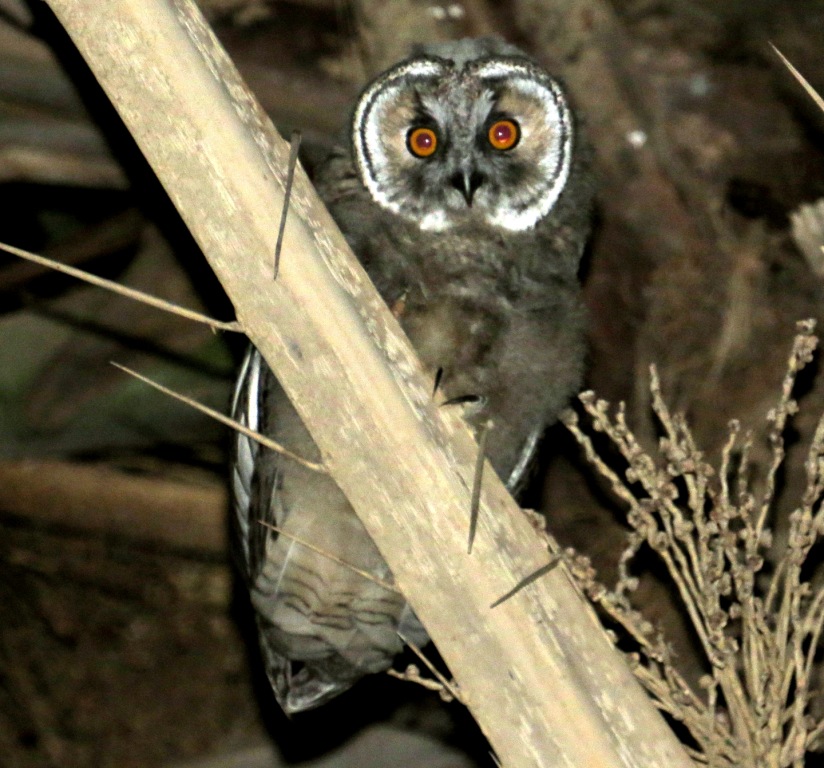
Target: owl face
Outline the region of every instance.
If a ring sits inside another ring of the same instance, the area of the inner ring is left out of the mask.
[[[456,226],[485,224],[511,231],[529,230],[551,211],[569,178],[573,137],[572,117],[561,88],[545,71],[524,57],[489,56],[458,64],[447,58],[426,56],[405,61],[375,80],[362,94],[355,110],[352,136],[356,163],[362,182],[378,205],[430,231],[443,231]]]

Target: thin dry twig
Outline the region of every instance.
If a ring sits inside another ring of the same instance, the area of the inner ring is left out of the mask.
[[[453,699],[465,704],[460,694],[456,683],[448,681],[427,657],[419,647],[399,632],[398,634],[403,641],[424,664]]]
[[[824,99],[774,44],[770,43],[771,47],[794,77],[800,83],[807,93],[819,108],[824,112]]]
[[[169,396],[192,407],[240,433],[254,440],[264,447],[271,449],[313,471],[328,474],[328,470],[321,464],[310,461],[292,452],[278,443],[211,408],[193,399],[180,394],[127,367],[112,361],[113,366]]]
[[[273,524],[263,520],[258,520],[259,524],[274,531],[288,539],[334,562],[368,580],[389,591],[397,594],[401,594],[399,589],[393,584],[382,580],[366,571],[357,567],[332,553],[317,546],[302,538],[288,532],[282,528]]]
[[[414,683],[432,691],[438,692],[444,701],[449,701],[454,700],[452,696],[442,683],[436,680],[423,677],[418,667],[413,664],[409,664],[403,672],[390,668],[386,670],[386,674],[397,679]]]
[[[192,310],[187,309],[141,291],[123,286],[116,282],[95,275],[85,271],[4,243],[0,243],[0,249],[24,259],[37,264],[71,276],[88,283],[145,304],[196,322],[208,325],[215,330],[237,332],[244,332],[238,321],[219,321]]]

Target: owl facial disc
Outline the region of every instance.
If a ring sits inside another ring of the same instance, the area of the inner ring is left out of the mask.
[[[528,231],[550,213],[568,181],[573,145],[572,117],[560,85],[532,61],[516,56],[490,56],[457,64],[449,59],[426,55],[397,65],[368,86],[358,101],[353,120],[353,147],[360,179],[377,204],[428,231],[443,231],[456,226],[488,225],[510,231]]]

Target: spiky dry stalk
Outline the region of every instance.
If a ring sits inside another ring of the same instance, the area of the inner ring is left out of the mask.
[[[623,404],[610,416],[608,403],[587,392],[580,397],[595,431],[605,433],[626,463],[620,472],[599,454],[571,411],[564,420],[589,460],[628,509],[629,536],[620,560],[617,584],[612,590],[599,584],[586,558],[574,555],[569,559],[575,576],[594,602],[635,642],[636,650],[630,654],[634,671],[661,710],[685,725],[697,745],[692,757],[710,766],[765,767],[803,766],[805,754],[816,747],[824,730],[824,721],[812,718],[813,672],[824,619],[824,588],[813,586],[806,571],[811,550],[824,532],[824,513],[820,504],[824,487],[824,416],[818,423],[805,459],[807,485],[790,517],[787,547],[775,556],[772,569],[765,568],[772,541],[770,518],[776,502],[776,478],[785,458],[784,432],[798,406],[792,394],[798,374],[811,360],[818,343],[812,320],[799,323],[777,405],[767,415],[770,458],[765,477],[756,489],[749,457],[754,438],[732,421],[717,471],[704,459],[683,416],[667,409],[654,366],[651,371],[652,406],[662,431],[655,458],[644,450],[627,425]],[[643,545],[652,550],[665,565],[694,628],[711,671],[699,681],[703,691],[694,691],[677,669],[673,656],[663,637],[631,604],[630,597],[638,582],[630,573],[630,564]]]

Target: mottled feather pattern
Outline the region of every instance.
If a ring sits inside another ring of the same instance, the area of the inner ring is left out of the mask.
[[[540,436],[581,384],[585,356],[584,315],[577,272],[590,224],[592,186],[589,159],[560,85],[521,51],[498,40],[484,38],[430,47],[380,76],[365,89],[354,108],[350,139],[336,147],[318,170],[315,185],[349,243],[409,337],[432,380],[442,370],[437,398],[472,401],[463,414],[476,431],[491,421],[486,451],[495,470],[514,493],[525,483]],[[232,477],[236,511],[235,546],[257,616],[264,661],[277,699],[288,713],[317,706],[352,685],[361,675],[386,669],[402,646],[400,635],[421,646],[427,634],[402,596],[258,523],[265,520],[389,584],[392,575],[348,502],[329,476],[314,472],[238,435]],[[234,406],[235,417],[312,461],[320,454],[272,373],[253,348],[241,368]],[[489,137],[502,120],[505,137],[519,139],[498,150]],[[427,132],[426,152],[416,153],[409,136],[422,126]]]
[[[236,434],[233,480],[236,555],[245,576],[256,614],[266,666],[276,697],[287,712],[299,711],[318,704],[349,686],[361,675],[384,669],[402,647],[396,630],[407,609],[402,597],[260,523],[270,523],[391,584],[390,571],[339,489],[330,478],[290,462],[277,453],[260,447],[247,436]],[[251,348],[242,367],[235,400],[235,418],[316,461],[318,457],[310,436],[257,350]],[[425,634],[415,618],[408,628],[409,635],[425,643]],[[299,660],[303,665],[294,666],[291,660]]]

